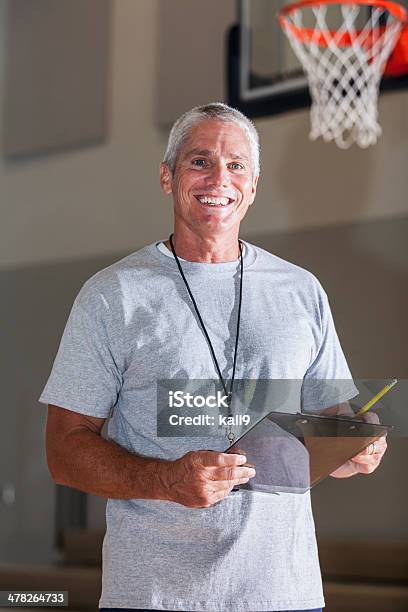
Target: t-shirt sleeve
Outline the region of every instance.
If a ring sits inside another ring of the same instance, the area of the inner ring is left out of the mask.
[[[50,376],[39,399],[41,403],[52,404],[87,415],[103,418],[108,418],[111,409],[115,406],[121,388],[122,380],[121,374],[115,362],[105,325],[101,317],[84,306],[80,291],[73,305],[63,333],[57,354],[54,361]]]
[[[359,391],[355,385],[337,334],[327,295],[317,280],[317,296],[316,321],[319,331],[319,337],[312,361],[304,377],[302,385],[302,410],[306,412],[315,412],[348,400],[358,395]]]

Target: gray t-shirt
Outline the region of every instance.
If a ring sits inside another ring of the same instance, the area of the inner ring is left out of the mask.
[[[210,508],[192,509],[173,502],[135,499],[128,500],[108,499],[106,513],[107,529],[103,545],[103,574],[100,607],[120,607],[191,611],[252,611],[308,609],[324,606],[316,539],[309,492],[272,494],[238,489]],[[84,284],[73,305],[48,382],[39,400],[87,415],[109,418],[108,437],[132,452],[165,459],[176,459],[189,451],[201,449],[225,450],[225,439],[210,437],[157,437],[157,381],[161,379],[218,379],[212,358],[174,259],[156,242],[145,247],[97,273]],[[325,292],[312,274],[249,243],[245,243],[243,297],[236,379],[351,379],[336,332]],[[239,294],[239,261],[213,264],[183,261],[182,266],[205,323],[224,377],[231,377]],[[339,401],[349,399],[357,393],[352,382]],[[299,398],[304,407],[316,407],[316,398]]]

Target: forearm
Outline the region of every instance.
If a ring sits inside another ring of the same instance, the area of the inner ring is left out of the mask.
[[[55,481],[59,484],[74,488],[103,497],[123,499],[167,499],[167,493],[163,478],[163,474],[170,462],[164,460],[147,458],[132,454],[114,442],[105,439],[95,432],[83,429],[72,433],[65,438],[63,446],[59,451],[54,451],[55,456],[52,467],[49,461],[50,471]]]

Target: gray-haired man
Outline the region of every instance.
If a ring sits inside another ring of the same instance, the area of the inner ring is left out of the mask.
[[[254,201],[259,173],[259,140],[253,124],[238,111],[219,103],[193,109],[181,117],[173,127],[161,172],[161,186],[174,203],[174,232],[172,241],[156,241],[101,271],[86,282],[75,300],[50,377],[39,401],[49,404],[47,431],[47,454],[50,471],[56,482],[107,498],[107,529],[103,546],[103,579],[100,609],[141,609],[223,611],[319,610],[324,603],[309,493],[276,495],[231,489],[253,477],[256,471],[244,465],[245,457],[224,453],[226,442],[219,438],[158,438],[156,434],[157,382],[161,379],[231,379],[234,370],[236,379],[264,379],[351,378],[336,334],[326,294],[312,274],[238,238],[240,223]],[[383,439],[372,457],[363,453],[337,471],[338,478],[371,471],[378,465],[386,445]],[[107,441],[99,435],[112,408]],[[235,290],[237,278],[243,281],[241,294]]]

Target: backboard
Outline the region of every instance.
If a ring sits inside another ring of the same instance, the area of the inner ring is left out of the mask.
[[[280,9],[291,2],[290,0],[237,0],[238,25],[230,29],[228,43],[228,100],[231,105],[241,110],[249,117],[267,116],[291,110],[299,109],[310,105],[310,97],[306,78],[302,68],[278,22],[277,15]],[[396,77],[383,77],[380,91],[387,91],[408,88],[408,74]],[[328,7],[329,23],[335,29],[338,25],[338,7]],[[364,24],[369,16],[370,7],[361,7],[360,24]],[[398,0],[400,4],[408,8],[408,0]]]

